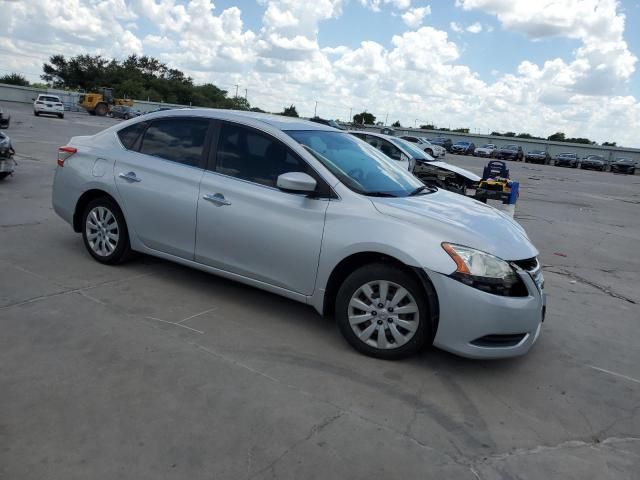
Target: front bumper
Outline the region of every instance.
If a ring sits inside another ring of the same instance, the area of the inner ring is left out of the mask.
[[[434,342],[434,346],[458,355],[470,358],[484,359],[505,358],[523,355],[528,352],[539,336],[546,307],[545,292],[537,286],[529,274],[524,271],[518,272],[527,287],[529,295],[525,297],[506,297],[490,294],[466,285],[446,275],[429,271],[427,273],[437,293],[439,304],[439,323]],[[507,338],[509,336],[519,339],[512,344],[483,342],[478,339]]]
[[[625,166],[621,167],[621,166],[612,165],[611,168],[611,172],[618,173],[626,173],[628,174],[634,171],[635,167],[629,166]]]

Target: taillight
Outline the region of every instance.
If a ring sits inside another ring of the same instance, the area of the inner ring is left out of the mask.
[[[67,159],[77,152],[77,150],[75,147],[67,146],[63,146],[58,148],[58,155],[57,162],[58,166],[63,167],[64,167],[64,163],[66,159]]]

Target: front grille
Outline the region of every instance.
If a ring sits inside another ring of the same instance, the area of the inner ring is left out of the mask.
[[[527,271],[538,287],[541,291],[544,287],[544,280],[541,268],[536,256],[528,259],[513,261],[512,263],[524,270]]]
[[[523,340],[527,334],[525,333],[520,333],[516,334],[503,334],[487,335],[479,338],[471,342],[472,345],[488,348],[511,347],[518,345]]]

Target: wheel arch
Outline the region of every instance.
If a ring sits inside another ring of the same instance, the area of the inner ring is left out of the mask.
[[[344,258],[336,265],[329,276],[324,293],[322,312],[323,315],[331,315],[334,311],[335,302],[339,288],[347,277],[357,269],[365,265],[373,263],[386,263],[395,265],[411,275],[420,283],[428,303],[433,323],[433,336],[437,332],[439,316],[439,307],[438,298],[434,287],[426,272],[421,268],[410,266],[398,259],[390,255],[372,251],[365,251],[352,254]]]
[[[76,233],[80,233],[82,230],[82,216],[85,208],[88,203],[97,198],[106,197],[115,203],[120,209],[124,217],[124,212],[115,198],[106,191],[99,189],[92,189],[85,192],[81,195],[76,203],[73,215],[73,228]]]

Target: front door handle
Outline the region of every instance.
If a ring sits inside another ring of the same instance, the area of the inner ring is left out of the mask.
[[[220,192],[215,194],[205,194],[202,198],[213,203],[219,206],[223,206],[232,205],[230,204],[232,203],[225,199],[224,194],[223,196]]]
[[[132,182],[139,182],[142,180],[136,176],[135,172],[130,171],[132,172],[123,173],[122,171],[119,175],[119,177]]]

